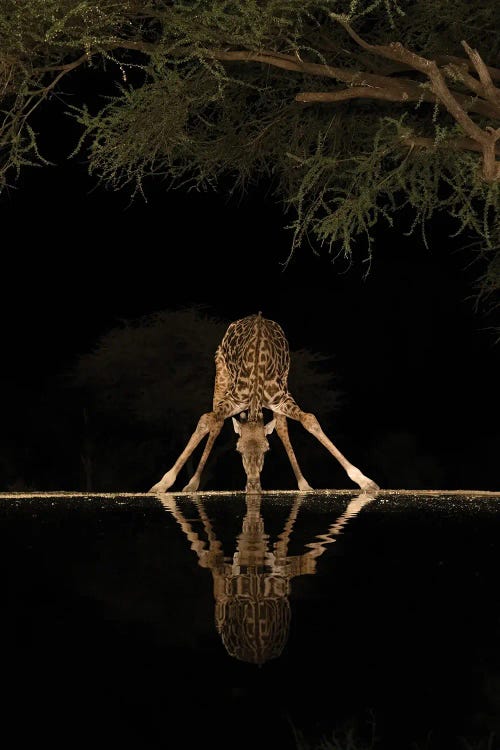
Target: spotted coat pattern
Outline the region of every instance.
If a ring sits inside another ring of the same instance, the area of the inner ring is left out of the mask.
[[[262,418],[262,408],[273,408],[288,395],[287,380],[290,363],[289,345],[281,326],[274,321],[265,318],[259,313],[236,321],[230,324],[215,355],[216,371],[213,405],[214,412],[219,413],[222,409],[221,417],[238,407],[238,411],[248,410],[248,421],[256,421]]]

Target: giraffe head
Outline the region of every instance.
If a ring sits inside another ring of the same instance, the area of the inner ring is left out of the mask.
[[[241,454],[244,468],[247,477],[246,492],[261,492],[260,475],[263,467],[265,454],[269,449],[269,444],[267,439],[267,435],[271,434],[275,426],[275,420],[273,419],[264,425],[263,415],[256,421],[249,421],[245,412],[241,412],[240,419],[232,418],[235,431],[239,436],[237,441],[236,450]]]

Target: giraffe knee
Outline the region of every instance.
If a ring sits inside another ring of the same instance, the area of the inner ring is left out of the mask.
[[[319,433],[321,430],[320,424],[314,414],[310,413],[303,413],[301,420],[301,422],[305,429],[312,433]]]
[[[216,421],[215,416],[212,411],[204,414],[200,417],[196,430],[205,434],[208,432],[212,431]]]

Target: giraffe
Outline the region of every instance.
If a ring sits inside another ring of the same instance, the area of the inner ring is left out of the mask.
[[[149,491],[154,493],[167,491],[174,483],[180,470],[204,437],[208,434],[208,439],[197,467],[183,492],[197,492],[201,475],[214,443],[226,419],[232,417],[234,430],[238,435],[236,449],[241,455],[246,478],[246,492],[261,492],[260,477],[269,443],[267,437],[275,429],[284,446],[300,491],[310,491],[312,488],[304,477],[297,460],[288,433],[287,418],[296,420],[319,441],[342,466],[350,479],[363,490],[372,492],[379,489],[378,485],[367,477],[340,452],[323,431],[315,415],[302,411],[288,390],[287,380],[290,364],[289,344],[283,330],[277,322],[263,317],[261,311],[233,322],[229,325],[215,354],[216,369],[212,410],[202,415],[186,446],[173,465]],[[273,412],[273,418],[264,425],[263,407]]]

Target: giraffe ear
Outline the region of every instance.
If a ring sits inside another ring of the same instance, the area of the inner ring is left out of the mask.
[[[233,415],[232,419],[234,430],[237,434],[241,435],[241,427],[239,422]]]
[[[268,422],[265,426],[265,435],[268,435],[272,433],[276,425],[276,421],[277,420],[273,419],[272,420]]]

